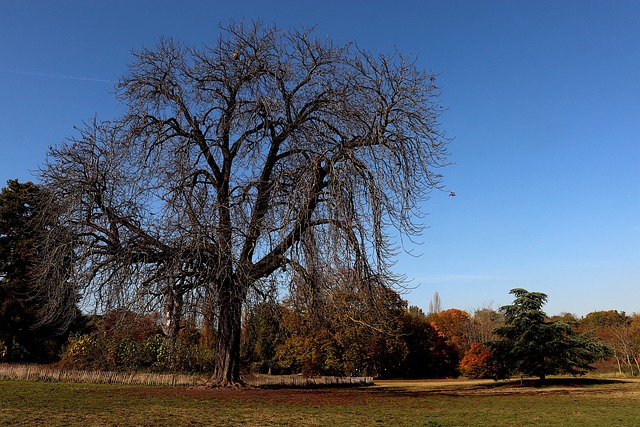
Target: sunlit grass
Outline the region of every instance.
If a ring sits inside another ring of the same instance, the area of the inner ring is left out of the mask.
[[[167,388],[16,381],[0,381],[0,426],[148,426],[164,425],[177,426],[241,426],[371,426],[375,425],[414,426],[640,426],[640,382],[568,384],[538,388],[528,387],[523,388],[513,383],[473,382],[384,382],[372,388],[353,389],[279,390],[224,390],[193,388]]]

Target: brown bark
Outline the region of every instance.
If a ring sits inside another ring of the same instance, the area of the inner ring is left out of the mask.
[[[220,386],[228,386],[241,385],[242,383],[240,376],[240,349],[241,321],[243,297],[234,293],[234,288],[230,280],[220,294],[218,298],[218,307],[219,313],[217,321],[216,348],[216,364],[212,380],[212,384]]]

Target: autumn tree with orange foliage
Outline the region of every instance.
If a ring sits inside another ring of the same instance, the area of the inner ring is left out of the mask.
[[[467,335],[471,321],[471,316],[466,311],[453,308],[431,314],[428,317],[432,324],[444,337],[448,344],[454,347],[461,357],[469,347],[469,343]]]
[[[486,347],[479,343],[473,343],[466,352],[460,363],[459,368],[461,375],[471,379],[481,379],[494,377],[494,372],[491,354]]]

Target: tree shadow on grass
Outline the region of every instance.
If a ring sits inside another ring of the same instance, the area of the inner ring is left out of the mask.
[[[582,387],[617,384],[624,384],[626,381],[618,379],[605,379],[586,377],[561,377],[557,378],[548,378],[544,380],[536,379],[512,380],[504,381],[507,385],[523,387],[543,388],[548,387]]]
[[[605,391],[615,386],[628,384],[632,382],[622,379],[603,379],[587,377],[552,377],[542,381],[533,378],[504,380],[478,383],[464,381],[448,383],[442,386],[436,381],[425,380],[423,387],[417,383],[407,386],[400,384],[396,386],[386,386],[369,390],[374,393],[388,393],[394,395],[416,396],[435,395],[455,396],[482,395],[492,396],[501,395],[556,393],[566,394],[576,392]]]

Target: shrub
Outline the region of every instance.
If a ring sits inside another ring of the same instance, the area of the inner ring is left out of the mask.
[[[202,372],[209,371],[213,363],[213,352],[196,343],[183,339],[171,340],[159,334],[146,338],[143,342],[127,337],[114,337],[104,332],[95,332],[90,334],[71,336],[61,358],[60,365],[63,369],[128,371],[132,370],[185,372]]]

